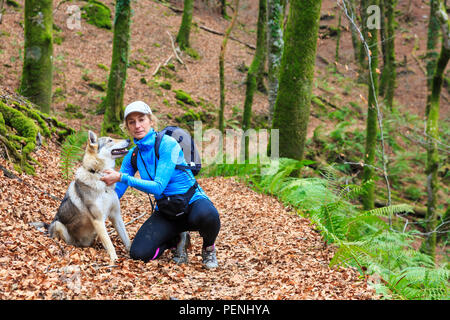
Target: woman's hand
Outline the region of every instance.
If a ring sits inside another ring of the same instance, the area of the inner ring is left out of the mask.
[[[121,177],[121,173],[111,169],[107,169],[102,172],[105,174],[102,178],[101,176],[101,181],[106,182],[104,183],[108,186],[110,186],[115,183],[119,182]]]

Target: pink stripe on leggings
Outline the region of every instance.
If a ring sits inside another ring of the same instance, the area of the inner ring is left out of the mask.
[[[154,260],[158,255],[160,248],[158,247],[155,254],[151,260]]]

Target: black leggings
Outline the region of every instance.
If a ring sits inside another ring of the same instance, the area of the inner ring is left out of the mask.
[[[157,259],[165,250],[176,246],[180,233],[186,231],[198,231],[203,239],[203,248],[213,245],[220,230],[220,220],[218,211],[210,200],[205,198],[200,198],[189,205],[190,210],[188,215],[179,220],[170,220],[166,218],[159,211],[155,211],[144,223],[138,231],[132,243],[130,250],[131,259],[147,261]]]

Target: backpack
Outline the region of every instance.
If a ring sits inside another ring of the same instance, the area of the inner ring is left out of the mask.
[[[159,160],[159,149],[162,139],[164,135],[168,135],[174,138],[178,143],[182,149],[187,165],[176,164],[175,169],[185,170],[189,168],[195,177],[201,170],[201,160],[200,155],[190,134],[181,128],[176,126],[166,126],[162,131],[157,132],[155,140],[155,146],[154,146],[156,158]],[[132,154],[131,160],[131,164],[135,172],[138,171],[137,164],[137,157],[139,150],[137,145]]]

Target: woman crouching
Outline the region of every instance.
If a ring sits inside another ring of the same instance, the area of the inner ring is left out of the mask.
[[[179,264],[188,262],[187,250],[190,246],[190,234],[186,231],[198,231],[203,239],[202,254],[203,265],[208,269],[217,268],[218,264],[216,256],[215,241],[220,229],[220,220],[218,211],[198,183],[190,170],[181,170],[176,168],[177,163],[186,165],[182,149],[176,140],[170,136],[164,134],[159,149],[159,157],[157,158],[154,150],[157,124],[157,118],[153,115],[149,106],[140,100],[127,105],[124,114],[124,126],[138,147],[137,162],[137,168],[141,178],[134,178],[136,172],[131,162],[132,155],[134,148],[130,150],[123,160],[120,171],[106,170],[102,180],[108,185],[116,183],[115,190],[120,200],[128,187],[132,187],[144,192],[153,194],[157,201],[175,195],[185,195],[192,196],[188,199],[188,210],[182,217],[174,219],[157,209],[143,224],[138,231],[132,243],[130,250],[131,258],[145,261],[154,260],[161,256],[166,249],[176,248],[173,260]]]

